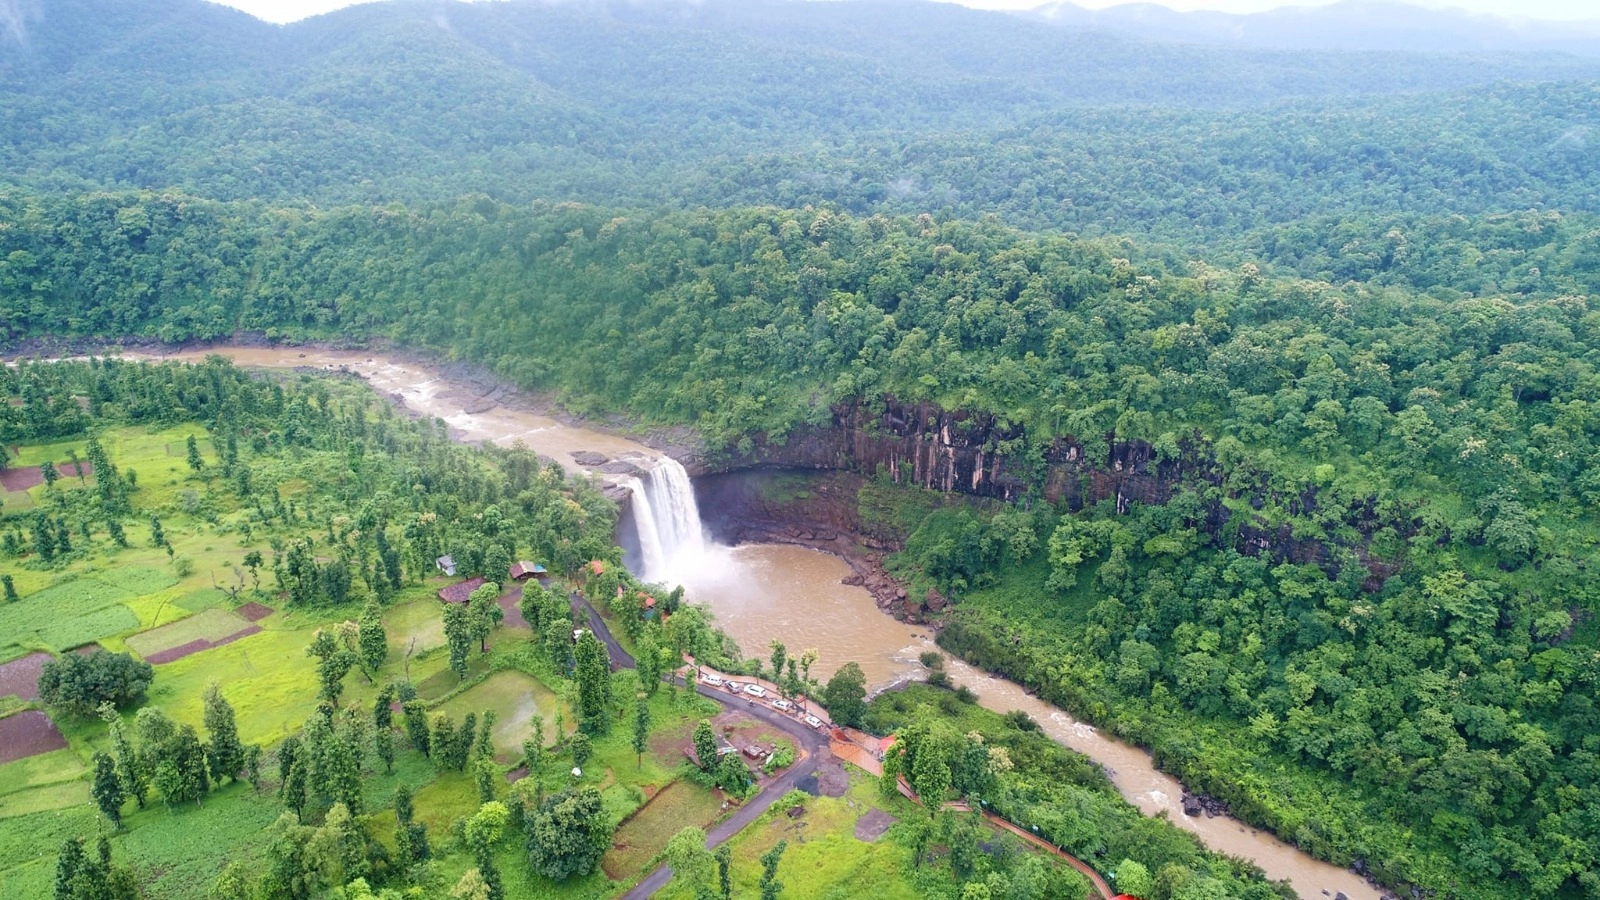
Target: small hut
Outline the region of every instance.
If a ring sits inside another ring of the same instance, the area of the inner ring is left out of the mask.
[[[436,566],[445,576],[456,576],[456,563],[450,555],[445,555],[436,559]]]
[[[546,568],[542,565],[527,561],[519,561],[511,566],[509,574],[511,579],[515,581],[524,581],[530,578],[537,578],[542,580],[547,574]]]

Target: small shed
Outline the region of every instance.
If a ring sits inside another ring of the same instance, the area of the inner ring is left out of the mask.
[[[449,585],[439,591],[438,595],[441,600],[447,603],[464,603],[468,602],[473,591],[486,582],[486,578],[476,577]]]
[[[441,572],[447,576],[456,576],[456,563],[450,555],[445,555],[436,559],[436,566]]]
[[[511,566],[509,574],[511,579],[515,581],[524,581],[530,578],[543,578],[547,573],[545,566],[528,561],[519,561]]]
[[[597,559],[592,561],[588,564],[590,569],[594,575],[600,575],[604,574],[604,562]]]

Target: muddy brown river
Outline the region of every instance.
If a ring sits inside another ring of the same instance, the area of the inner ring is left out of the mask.
[[[842,558],[818,551],[786,545],[748,545],[732,548],[710,547],[696,564],[681,572],[689,598],[707,604],[748,656],[766,657],[769,640],[780,638],[792,654],[814,647],[820,654],[812,673],[826,676],[848,660],[860,664],[875,690],[920,674],[919,653],[936,648],[927,630],[900,623],[878,610],[867,590],[840,583],[852,572]],[[1379,900],[1381,893],[1355,874],[1314,859],[1272,836],[1228,817],[1186,816],[1180,807],[1181,785],[1155,768],[1148,752],[1109,738],[1011,683],[951,659],[947,667],[953,679],[975,691],[984,707],[1001,713],[1019,709],[1034,718],[1053,739],[1103,764],[1121,793],[1147,815],[1165,815],[1214,850],[1254,861],[1273,879],[1287,879],[1305,900],[1345,893],[1352,900]],[[377,353],[289,348],[223,347],[167,354],[127,353],[125,358],[197,360],[215,352],[247,367],[344,369],[361,376],[412,411],[444,419],[458,440],[508,445],[517,440],[572,469],[587,469],[572,458],[574,451],[590,451],[649,464],[660,452],[621,436],[567,424],[525,409],[451,380],[427,365],[391,359]]]

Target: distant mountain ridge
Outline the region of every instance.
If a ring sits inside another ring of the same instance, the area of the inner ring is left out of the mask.
[[[1508,18],[1456,9],[1432,9],[1386,0],[1351,0],[1323,6],[1286,6],[1260,13],[1238,14],[1210,11],[1182,12],[1152,3],[1131,3],[1093,11],[1064,0],[1058,0],[1020,14],[1029,19],[1077,31],[1108,31],[1153,41],[1285,50],[1530,53],[1553,52],[1600,58],[1600,16],[1591,21],[1559,22],[1519,17]]]
[[[216,199],[304,200],[324,204],[436,201],[481,194],[504,201],[567,200],[628,207],[837,204],[852,211],[995,213],[1016,224],[1097,232],[1161,231],[1186,241],[1298,219],[1314,211],[1490,211],[1538,208],[1600,209],[1600,165],[1588,148],[1600,133],[1600,59],[1553,53],[1438,53],[1277,50],[1160,42],[1099,30],[1052,28],[1025,17],[921,0],[659,0],[520,0],[472,3],[408,0],[362,4],[280,27],[202,0],[0,0],[0,183],[53,192],[177,188]]]

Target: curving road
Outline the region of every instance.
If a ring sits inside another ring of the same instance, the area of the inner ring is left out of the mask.
[[[827,738],[802,723],[780,714],[748,697],[736,696],[697,683],[697,692],[729,709],[744,713],[786,733],[795,740],[800,757],[787,771],[769,784],[728,818],[708,831],[706,847],[711,850],[726,841],[762,815],[780,798],[797,787],[799,781],[814,772],[822,761],[831,755]],[[570,597],[572,608],[585,616],[592,631],[607,647],[613,670],[635,667],[635,660],[617,642],[604,621],[584,596],[573,591]],[[662,865],[622,896],[622,900],[644,900],[666,885],[672,877],[671,868]]]

